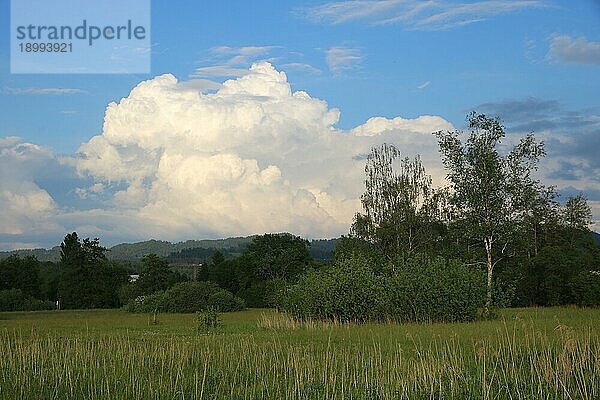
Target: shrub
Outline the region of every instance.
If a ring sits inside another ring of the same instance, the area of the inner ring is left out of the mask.
[[[346,321],[389,320],[404,321],[467,321],[476,319],[478,308],[482,306],[485,300],[485,279],[481,271],[471,269],[459,262],[449,262],[441,258],[432,259],[426,256],[415,256],[407,258],[399,258],[390,263],[385,274],[376,274],[370,267],[368,259],[354,255],[336,263],[333,267],[320,271],[310,271],[301,277],[298,283],[288,289],[285,301],[285,309],[300,318],[334,319]]]
[[[220,312],[237,311],[244,309],[245,307],[244,301],[240,298],[235,296],[230,292],[223,289],[219,289],[210,295],[207,301],[207,305],[208,307]]]
[[[27,295],[20,289],[0,290],[0,311],[27,311],[48,310],[55,309],[54,304],[50,301],[45,301],[39,300]]]
[[[242,300],[236,297],[228,291],[220,288],[215,284],[211,282],[184,282],[179,283],[164,291],[160,291],[144,296],[140,296],[126,304],[124,309],[131,312],[153,312],[155,309],[161,312],[190,313],[201,311],[211,307],[223,312],[234,311],[240,310],[244,308],[244,304]]]
[[[312,270],[301,276],[297,284],[290,286],[284,304],[286,310],[301,318],[336,319],[347,321],[379,319],[382,317],[383,291],[382,279],[371,271],[365,258],[354,255],[340,261],[335,266],[318,271]]]
[[[241,297],[248,306],[254,308],[262,308],[267,307],[265,291],[265,283],[261,282],[253,282],[250,286],[240,290],[237,294],[240,298]]]
[[[221,326],[220,316],[218,310],[212,307],[208,307],[206,310],[202,311],[196,312],[196,323],[197,329],[199,333],[208,333],[217,329]]]
[[[287,289],[288,285],[286,281],[280,278],[273,278],[265,283],[265,301],[267,307],[276,308],[278,309],[282,307]]]
[[[156,311],[161,312],[165,312],[166,304],[164,291],[160,291],[152,294],[143,296],[139,296],[132,300],[127,303],[123,308],[125,311],[143,313],[154,312]]]
[[[572,284],[575,300],[577,305],[587,307],[600,306],[600,271],[582,271],[574,278]]]
[[[386,299],[388,303],[384,306],[392,319],[402,321],[470,321],[476,319],[478,310],[485,302],[485,275],[479,270],[470,268],[461,262],[457,261],[448,261],[440,257],[433,258],[423,255],[418,255],[413,257],[397,259],[392,264],[392,275],[386,279]]]

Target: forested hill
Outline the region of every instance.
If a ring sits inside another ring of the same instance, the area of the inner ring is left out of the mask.
[[[221,251],[226,258],[239,256],[255,236],[210,240],[191,240],[173,243],[167,241],[151,240],[135,243],[125,243],[116,245],[110,248],[107,257],[112,260],[127,261],[136,261],[141,259],[144,255],[153,253],[177,263],[195,262],[210,257],[215,250]],[[0,260],[16,253],[20,256],[35,256],[40,262],[48,261],[57,262],[60,258],[60,247],[56,246],[50,249],[27,249],[12,251],[0,252]],[[311,255],[318,260],[328,260],[332,258],[333,252],[337,239],[326,239],[324,240],[312,240],[311,245]]]
[[[596,232],[593,232],[593,233],[594,238],[596,242],[600,247],[600,234]]]

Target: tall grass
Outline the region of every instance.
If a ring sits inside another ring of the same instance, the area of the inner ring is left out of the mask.
[[[390,324],[362,325],[297,321],[277,313],[265,312],[254,316],[257,321],[252,329],[205,335],[193,335],[193,327],[180,326],[179,334],[148,330],[132,332],[88,329],[68,334],[64,331],[53,332],[37,327],[29,329],[0,327],[0,399],[422,399],[577,399],[600,399],[600,341],[592,325],[577,327],[552,321],[547,325],[532,318],[519,318],[488,323],[443,325],[437,324],[404,326]]]

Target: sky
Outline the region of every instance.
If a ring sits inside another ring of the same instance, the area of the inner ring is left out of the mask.
[[[286,231],[309,238],[328,238],[347,233],[354,214],[360,210],[365,155],[374,144],[395,143],[405,156],[420,154],[435,183],[443,185],[445,175],[432,131],[465,129],[465,115],[473,110],[501,118],[509,133],[507,144],[532,131],[546,144],[547,156],[540,166],[540,176],[547,185],[555,185],[563,200],[569,195],[584,194],[592,207],[596,232],[600,225],[600,1],[517,0],[433,1],[397,0],[223,2],[219,1],[151,1],[151,70],[149,74],[10,74],[10,0],[0,1],[0,250],[55,246],[68,231],[99,238],[106,245],[150,239],[177,240],[213,238]]]

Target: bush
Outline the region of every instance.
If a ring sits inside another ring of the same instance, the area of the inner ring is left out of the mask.
[[[261,282],[253,282],[250,286],[240,290],[237,295],[244,300],[245,304],[253,308],[264,308],[268,306],[265,299],[266,297],[265,287],[265,283]]]
[[[389,313],[390,318],[400,321],[446,321],[450,322],[465,321],[471,321],[476,319],[478,310],[485,303],[485,275],[479,270],[470,268],[458,261],[448,261],[440,257],[432,258],[422,255],[396,260],[392,264],[393,274],[387,279],[386,298],[388,304],[384,307]]]
[[[288,291],[283,308],[300,318],[335,319],[346,321],[361,321],[381,319],[383,312],[382,308],[384,294],[384,290],[382,278],[375,275],[369,267],[366,258],[354,255],[340,261],[334,266],[318,271],[312,270],[301,276],[297,284],[291,286]]]
[[[208,307],[206,310],[202,311],[196,312],[196,321],[197,331],[200,333],[208,333],[217,329],[221,326],[220,316],[218,310],[212,307]]]
[[[27,295],[20,289],[0,290],[0,311],[27,311],[50,310],[55,309],[53,302],[39,300]]]
[[[485,279],[481,271],[471,269],[459,262],[449,262],[441,258],[432,259],[424,256],[397,259],[390,263],[387,274],[376,274],[370,267],[368,259],[355,255],[338,262],[333,267],[320,271],[310,271],[301,277],[298,283],[289,288],[285,301],[285,309],[300,318],[333,319],[346,321],[389,320],[405,322],[420,321],[470,321],[476,318],[478,309],[482,306],[485,300]]]
[[[288,283],[284,280],[280,278],[273,278],[265,283],[265,302],[267,307],[276,308],[278,309],[282,307],[285,297],[286,292],[288,287]]]
[[[572,284],[575,300],[577,305],[585,307],[600,306],[600,272],[596,271],[582,271],[574,278]]]
[[[207,301],[207,306],[219,312],[237,311],[245,309],[244,301],[240,298],[235,296],[230,292],[223,289],[219,289],[210,295]]]
[[[156,310],[160,312],[187,313],[191,313],[205,310],[210,306],[222,312],[235,311],[241,310],[245,307],[244,302],[226,290],[220,288],[215,284],[211,282],[184,282],[179,283],[164,291],[160,291],[144,296],[140,296],[126,304],[124,310],[132,312],[152,312]]]

